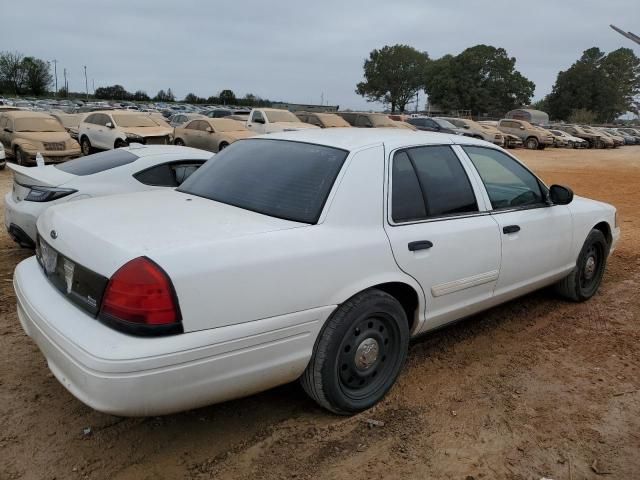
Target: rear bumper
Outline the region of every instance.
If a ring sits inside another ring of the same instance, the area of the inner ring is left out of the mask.
[[[37,231],[36,223],[38,217],[43,209],[42,203],[32,202],[14,202],[11,191],[4,196],[4,221],[6,229],[14,240],[22,246],[29,248],[34,248]]]
[[[331,306],[230,326],[164,337],[134,337],[112,330],[77,308],[52,287],[42,273],[34,256],[18,264],[14,277],[18,316],[23,328],[42,351],[53,374],[75,397],[95,409],[107,413],[125,416],[161,415],[202,406],[247,395],[295,380],[306,369],[318,331],[335,306]]]

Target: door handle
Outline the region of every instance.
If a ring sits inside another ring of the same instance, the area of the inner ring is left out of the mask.
[[[408,247],[409,251],[425,250],[433,247],[433,243],[430,241],[426,240],[423,240],[419,241],[415,241],[408,243]]]
[[[503,233],[506,234],[511,234],[520,231],[520,226],[516,225],[511,225],[503,227]]]

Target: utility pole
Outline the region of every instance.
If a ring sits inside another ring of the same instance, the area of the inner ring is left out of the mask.
[[[92,87],[94,98],[95,96],[95,79],[92,79]]]
[[[86,68],[87,68],[85,64],[84,67],[85,84],[86,98],[87,102],[88,100],[88,84]]]
[[[57,68],[57,59],[53,59],[52,61],[54,65],[55,86],[55,95],[57,98],[58,94],[58,87]]]
[[[67,97],[69,93],[68,86],[67,77],[67,73],[66,66],[63,71],[64,79],[64,87],[67,94]]]

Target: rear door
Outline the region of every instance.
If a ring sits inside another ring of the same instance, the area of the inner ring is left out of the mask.
[[[408,148],[392,152],[389,169],[390,173],[386,231],[399,267],[418,281],[422,287],[426,298],[426,330],[482,309],[483,303],[491,300],[500,269],[500,238],[497,224],[488,212],[476,176],[469,176],[472,167],[468,160],[461,161],[450,145]]]
[[[548,203],[546,187],[525,167],[506,153],[492,148],[473,146],[462,146],[463,149],[477,170],[484,186],[492,209],[492,217],[498,222],[501,241],[502,259],[500,273],[495,292],[496,296],[511,293],[515,294],[536,288],[539,284],[547,282],[551,278],[564,275],[574,267],[576,259],[571,257],[572,234],[572,217],[568,205],[552,205]]]

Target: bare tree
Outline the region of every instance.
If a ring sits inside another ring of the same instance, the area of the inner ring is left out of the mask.
[[[24,86],[25,76],[25,72],[23,65],[24,56],[17,52],[2,52],[0,55],[0,81],[9,85],[10,85],[16,95],[18,95]]]

